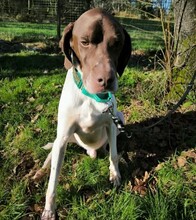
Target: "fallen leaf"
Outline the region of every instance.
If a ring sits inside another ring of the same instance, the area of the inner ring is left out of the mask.
[[[143,184],[142,180],[139,179],[135,177],[134,181],[135,185],[142,185]]]
[[[44,105],[38,105],[36,108],[37,111],[41,111],[43,109]]]
[[[35,212],[40,213],[44,210],[43,209],[40,205],[36,204],[35,203],[34,208]]]
[[[194,149],[186,151],[184,151],[182,152],[181,156],[192,158],[196,159],[196,153]]]
[[[33,97],[29,97],[28,100],[30,102],[34,102],[35,100],[35,98]]]
[[[42,129],[41,131],[41,128],[36,128],[34,129],[35,133],[41,133]]]
[[[40,114],[36,114],[31,120],[31,123],[36,123],[34,122],[38,119],[39,115]]]
[[[140,196],[142,196],[146,195],[147,191],[147,188],[144,186],[134,186],[133,189],[134,192],[140,194]]]
[[[162,169],[164,165],[164,163],[162,163],[158,164],[155,168],[155,171],[158,171]]]
[[[146,183],[150,176],[148,172],[146,171],[145,170],[145,174],[143,178],[143,182],[145,182]]]
[[[187,162],[186,158],[182,156],[179,156],[177,160],[178,167],[180,167],[180,168],[185,166],[185,165]]]

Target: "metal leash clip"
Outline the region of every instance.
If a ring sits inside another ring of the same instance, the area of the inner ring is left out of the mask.
[[[101,112],[103,113],[112,112],[113,108],[113,104],[112,101],[110,101],[108,102],[107,103],[108,106]]]
[[[117,117],[113,114],[113,106],[112,102],[107,104],[110,105],[105,109],[104,109],[103,113],[109,113],[107,114],[111,115],[111,117],[114,123],[118,129],[120,133],[125,133],[126,136],[129,140],[132,136],[132,134],[128,134],[130,133],[126,132],[125,127],[122,121]]]

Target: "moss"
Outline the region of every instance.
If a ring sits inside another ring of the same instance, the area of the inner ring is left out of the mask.
[[[172,87],[167,97],[169,101],[170,100],[177,101],[180,97],[185,91],[193,76],[195,69],[194,71],[196,52],[196,48],[194,47],[196,40],[196,34],[193,34],[182,41],[178,53],[179,54],[176,59],[175,64],[175,66],[172,71]]]

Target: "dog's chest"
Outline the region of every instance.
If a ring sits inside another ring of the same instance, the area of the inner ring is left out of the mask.
[[[90,105],[86,105],[82,106],[79,112],[79,116],[78,125],[81,131],[85,133],[92,133],[109,125],[110,119],[109,115],[107,113],[103,113],[105,106],[101,104],[97,105],[99,106]]]

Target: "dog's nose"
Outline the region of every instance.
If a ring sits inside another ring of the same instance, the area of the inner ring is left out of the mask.
[[[114,79],[115,78],[111,77],[107,78],[101,77],[100,76],[97,80],[98,85],[102,87],[106,87],[105,88],[111,87],[112,83],[113,85]]]

